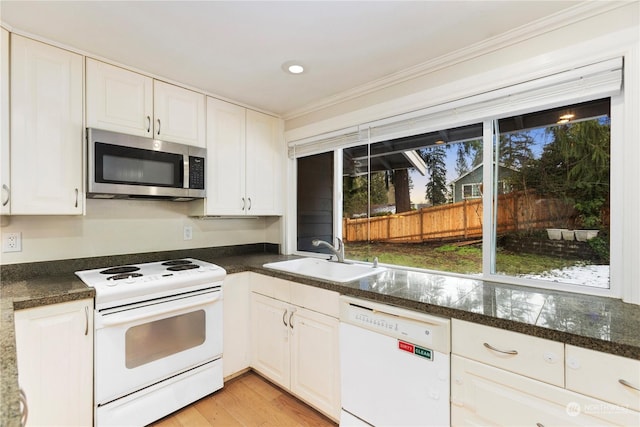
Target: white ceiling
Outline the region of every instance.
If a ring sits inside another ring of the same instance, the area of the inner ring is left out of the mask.
[[[577,5],[579,1],[261,1],[78,1],[74,2],[1,0],[0,18],[11,29],[39,36],[88,53],[261,109],[286,116],[328,98],[491,38]],[[303,75],[288,75],[280,67],[288,60],[299,60],[308,69]]]

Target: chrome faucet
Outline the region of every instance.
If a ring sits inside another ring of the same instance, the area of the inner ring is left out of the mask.
[[[316,247],[323,246],[327,247],[337,258],[338,262],[343,263],[345,262],[344,253],[344,246],[343,242],[340,238],[336,238],[338,243],[337,247],[335,247],[329,243],[323,240],[315,239],[312,241],[312,245]]]

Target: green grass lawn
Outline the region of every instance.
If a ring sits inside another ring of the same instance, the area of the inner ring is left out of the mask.
[[[363,261],[371,261],[377,256],[380,263],[466,274],[479,274],[482,270],[482,253],[480,245],[457,246],[449,244],[441,245],[412,244],[364,243],[346,243],[345,248],[346,258]],[[536,274],[555,269],[559,269],[576,265],[577,261],[569,260],[546,256],[522,253],[516,253],[498,250],[496,264],[500,273],[509,275]]]

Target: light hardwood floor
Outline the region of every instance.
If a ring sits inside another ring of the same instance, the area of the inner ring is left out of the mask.
[[[335,427],[337,424],[273,384],[253,372],[248,372],[225,383],[224,388],[152,424],[151,427],[192,427],[209,426],[224,427],[242,426],[246,427],[269,426],[284,426]]]

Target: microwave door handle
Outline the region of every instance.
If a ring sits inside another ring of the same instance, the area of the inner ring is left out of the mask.
[[[184,154],[183,157],[183,188],[188,189],[190,188],[190,161],[189,154]]]
[[[134,322],[162,314],[162,315],[205,305],[213,303],[219,300],[221,296],[219,292],[215,297],[197,301],[189,304],[185,304],[165,309],[155,310],[151,312],[139,315],[127,316],[125,311],[117,314],[109,315],[102,321],[102,326],[109,327]]]

